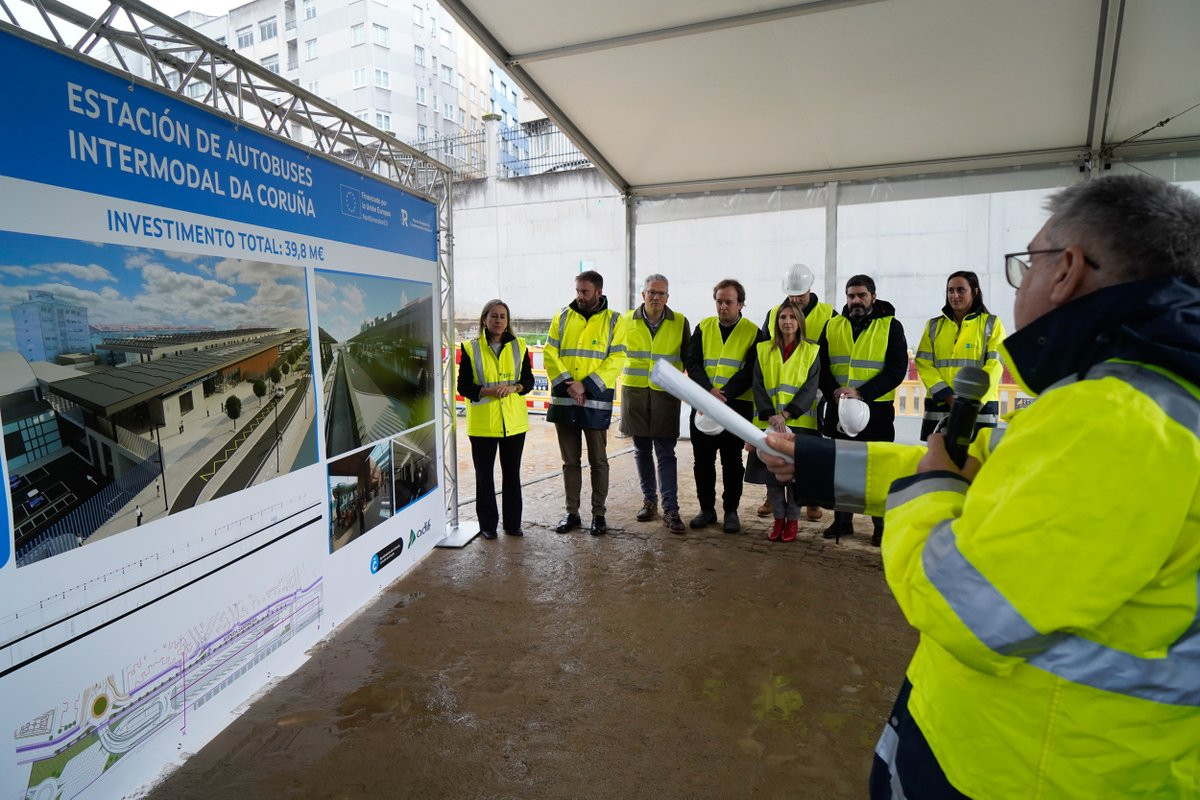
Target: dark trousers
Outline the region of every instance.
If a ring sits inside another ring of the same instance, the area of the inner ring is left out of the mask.
[[[700,432],[695,426],[695,411],[691,414],[690,433],[694,456],[693,468],[699,505],[702,512],[715,511],[716,459],[719,453],[722,467],[723,493],[723,511],[736,512],[740,503],[744,483],[745,471],[742,459],[743,443],[739,437],[727,431],[714,436]]]
[[[678,511],[677,486],[677,460],[675,451],[676,439],[661,437],[633,436],[635,460],[644,501],[657,503],[657,493],[661,490],[663,511]],[[657,457],[657,482],[655,461]]]
[[[874,441],[895,442],[895,408],[891,401],[878,401],[869,403],[870,415],[867,427],[856,436],[850,437],[835,429],[838,422],[836,402],[830,400],[826,407],[825,434],[835,439],[870,442]],[[848,527],[852,524],[853,514],[849,512],[835,512],[835,522]],[[871,517],[876,531],[882,532],[884,526],[883,517]]]
[[[496,532],[499,518],[496,500],[494,469],[497,451],[499,451],[502,480],[503,530],[516,531],[521,529],[523,506],[520,476],[520,466],[526,433],[522,433],[505,437],[469,436],[476,477],[476,508],[481,531]]]
[[[888,721],[876,747],[869,782],[869,797],[873,800],[897,800],[904,798],[931,800],[971,800],[968,796],[955,789],[946,777],[922,732],[908,709],[908,700],[913,686],[905,679]]]
[[[609,479],[609,466],[607,458],[607,429],[584,429],[563,423],[555,423],[563,466],[566,511],[570,514],[578,514],[582,484],[582,469],[581,464],[583,440],[586,439],[592,491],[591,506],[593,516],[605,516]]]

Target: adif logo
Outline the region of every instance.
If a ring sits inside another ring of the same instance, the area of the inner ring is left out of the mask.
[[[417,539],[421,537],[431,529],[431,520],[427,520],[421,528],[413,530],[410,530],[410,535],[408,545],[411,548]]]
[[[409,217],[408,210],[402,208],[400,211],[400,221],[402,226],[407,227],[409,226]]]

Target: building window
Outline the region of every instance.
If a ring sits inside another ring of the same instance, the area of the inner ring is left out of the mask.
[[[308,82],[306,87],[308,91],[314,94],[319,94],[319,82],[315,80]]]
[[[253,33],[252,26],[247,26],[237,30],[236,32],[237,48],[246,48],[252,46],[253,42]]]
[[[352,40],[352,46],[362,45],[365,41],[365,24],[362,23],[351,26]]]
[[[466,118],[465,109],[459,106],[458,111],[458,118],[457,120],[460,125],[464,125]]]
[[[425,51],[423,47],[419,46],[414,46],[414,59],[416,64],[420,66],[425,66]]]
[[[476,102],[477,98],[477,88],[473,81],[470,85],[470,90],[469,95],[472,103]]]
[[[353,84],[354,88],[361,88],[366,86],[366,67],[358,67],[353,70]]]
[[[317,48],[317,39],[311,39],[305,41],[306,53],[306,60],[313,60],[318,57]]]
[[[375,44],[384,47],[389,47],[389,31],[387,27],[373,22],[373,36]]]
[[[438,68],[438,59],[436,55],[432,55],[431,58],[431,68],[436,72]]]
[[[199,81],[193,81],[187,85],[186,90],[187,96],[192,99],[201,99],[207,94],[207,86],[203,83]]]
[[[261,62],[263,67],[272,72],[278,74],[279,72],[279,62],[278,55],[270,55],[263,58]]]
[[[470,118],[470,130],[474,130],[478,128],[478,120],[476,116],[472,115]]]
[[[426,105],[427,96],[425,86],[418,85],[416,88],[416,102],[421,105]]]
[[[390,89],[390,73],[386,70],[375,68],[374,72],[375,78],[375,85],[380,88],[386,89]]]
[[[317,12],[316,9],[316,4],[315,0],[304,0],[303,5],[304,13],[304,17],[306,20],[315,18]]]
[[[418,141],[423,141],[427,139],[428,132],[426,125],[418,125],[417,131],[418,135]]]
[[[276,38],[277,33],[277,26],[276,17],[272,17],[268,19],[259,22],[260,41],[265,41]]]
[[[354,113],[355,117],[364,122],[366,122],[368,117],[368,113],[365,109]]]
[[[415,25],[419,27],[424,27],[424,10],[422,6],[416,5],[414,3],[412,17],[414,26]]]
[[[464,77],[461,73],[457,73],[455,87],[461,91],[464,85]]]
[[[441,78],[442,82],[453,86],[454,74],[453,68],[447,65],[443,65],[441,71]]]
[[[452,104],[448,102],[443,104],[443,111],[442,116],[446,119],[453,120],[454,116],[454,108]]]
[[[515,88],[510,90],[510,97],[511,101],[514,105],[518,102],[517,94]]]
[[[390,113],[376,112],[376,127],[386,131],[391,131],[391,118]]]
[[[225,36],[220,36],[215,39],[216,43],[220,45],[225,46],[227,41]]]
[[[446,47],[452,47],[453,45],[452,35],[450,30],[445,28],[440,28],[440,40],[442,45]]]

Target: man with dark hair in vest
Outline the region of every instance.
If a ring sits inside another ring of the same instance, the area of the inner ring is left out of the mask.
[[[649,380],[653,364],[661,360],[682,372],[687,356],[691,333],[687,318],[668,307],[669,283],[662,274],[650,274],[645,279],[641,306],[624,314],[626,359],[622,380],[622,416],[633,439],[635,460],[644,500],[643,508],[636,515],[638,522],[648,522],[657,515],[658,493],[662,495],[663,525],[673,533],[682,534],[686,529],[679,515],[677,467],[675,449],[679,433],[680,400]]]
[[[584,438],[586,442],[592,487],[590,533],[598,536],[607,532],[606,516],[609,470],[607,455],[607,432],[611,421],[616,382],[626,356],[620,314],[610,309],[603,293],[603,278],[597,271],[581,272],[575,279],[576,300],[556,314],[551,323],[542,359],[551,385],[551,401],[546,420],[555,424],[563,465],[566,514],[555,530],[559,533],[567,533],[583,525],[579,513],[582,478],[581,458]]]
[[[846,282],[846,303],[841,314],[830,320],[820,341],[821,388],[826,398],[824,433],[836,439],[892,442],[895,438],[895,390],[907,375],[908,355],[904,332],[891,304],[877,299],[875,281],[867,275],[854,275]],[[853,436],[839,430],[839,403],[843,398],[864,401],[869,409],[869,421],[864,429]],[[834,521],[823,533],[824,538],[850,537],[853,533],[851,512],[835,510]],[[879,547],[883,534],[883,517],[872,517],[874,528],[871,544]]]
[[[746,295],[742,283],[726,278],[715,285],[713,293],[717,314],[701,321],[693,333],[686,365],[689,377],[712,395],[748,420],[754,416],[752,386],[757,342],[766,340],[760,329],[742,315]],[[698,529],[717,522],[715,506],[716,458],[720,453],[723,487],[723,531],[736,534],[741,529],[738,508],[742,494],[745,471],[742,459],[743,441],[728,430],[709,435],[697,427],[697,413],[692,411],[690,432],[694,455],[694,474],[700,511],[689,523],[691,528]]]

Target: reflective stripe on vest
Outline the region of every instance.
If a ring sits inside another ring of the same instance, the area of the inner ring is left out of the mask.
[[[744,364],[746,354],[756,341],[759,329],[745,317],[740,318],[725,341],[721,336],[719,318],[714,316],[702,320],[699,324],[702,336],[703,361],[706,374],[714,388],[721,389]],[[748,389],[737,398],[726,399],[752,400],[752,390]]]
[[[781,414],[800,391],[818,354],[818,348],[813,344],[805,340],[798,343],[790,358],[785,362],[779,349],[771,341],[761,342],[757,345],[758,362],[763,381],[763,386],[771,400],[775,414]],[[817,429],[815,404],[800,415],[787,421],[787,427]],[[761,429],[766,430],[769,424],[755,415],[753,422]]]
[[[468,436],[501,437],[528,431],[528,413],[524,397],[515,392],[504,398],[482,397],[477,401],[468,403],[466,411],[467,421]],[[480,389],[516,383],[520,380],[521,369],[527,348],[523,339],[515,338],[507,343],[499,356],[487,345],[477,338],[470,341],[473,376]]]
[[[1066,632],[1040,633],[959,551],[951,519],[934,526],[921,556],[927,578],[978,639],[999,654],[1024,658],[1032,665],[1068,681],[1106,691],[1160,703],[1184,706],[1200,706],[1200,683],[1196,674],[1200,663],[1200,573],[1196,579],[1197,614],[1184,633],[1168,647],[1164,657],[1145,658]],[[1111,377],[1122,381],[1155,402],[1165,415],[1200,439],[1200,399],[1174,380],[1150,368],[1130,363],[1109,361],[1091,368],[1081,380],[1094,380]],[[1075,382],[1071,379],[1053,387]]]
[[[682,315],[673,312],[671,317],[664,316],[656,333],[651,337],[649,326],[643,318],[635,317],[635,311],[627,311],[623,316],[625,321],[624,336],[626,360],[621,379],[626,387],[643,388],[647,386],[655,390],[662,391],[661,387],[649,380],[654,361],[665,361],[682,372],[683,366],[680,356],[683,342],[683,333],[686,320]]]
[[[840,386],[858,388],[877,375],[884,367],[893,316],[874,319],[856,340],[853,336],[852,326],[848,318],[839,316],[830,320],[826,329],[826,338],[829,346],[831,373]],[[892,401],[895,396],[894,388],[886,394],[874,399],[878,401]]]

